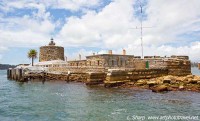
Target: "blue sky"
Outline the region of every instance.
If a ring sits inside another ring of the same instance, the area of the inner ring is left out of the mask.
[[[39,46],[47,45],[51,37],[53,37],[57,45],[65,47],[65,54],[70,60],[77,59],[80,53],[83,57],[95,53],[107,53],[108,50],[112,49],[114,53],[118,54],[122,53],[122,49],[126,49],[128,54],[141,55],[140,38],[140,30],[130,28],[140,27],[140,15],[139,0],[44,0],[0,0],[0,63],[16,64],[23,63],[30,63],[30,61],[27,57],[27,51],[30,49],[36,49],[39,51]],[[140,0],[143,6],[143,25],[152,28],[143,30],[144,51],[144,55],[155,55],[166,56],[175,55],[188,55],[192,61],[200,61],[200,11],[200,0],[195,0]]]

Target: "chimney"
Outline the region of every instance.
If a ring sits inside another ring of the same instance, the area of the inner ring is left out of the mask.
[[[127,50],[123,49],[123,55],[126,55],[126,51]]]
[[[79,54],[79,60],[81,60],[81,54]]]
[[[112,50],[110,50],[109,49],[108,54],[112,55]]]

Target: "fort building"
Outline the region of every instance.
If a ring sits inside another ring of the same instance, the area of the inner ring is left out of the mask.
[[[109,50],[107,54],[94,54],[94,53],[88,56],[86,56],[86,59],[81,59],[81,55],[79,53],[79,60],[65,61],[64,60],[64,48],[60,46],[56,46],[52,38],[51,41],[48,46],[44,46],[40,47],[40,55],[39,60],[40,62],[35,64],[35,66],[44,67],[48,67],[49,71],[60,72],[66,72],[70,71],[75,72],[106,72],[110,69],[121,70],[148,69],[167,69],[168,73],[168,74],[175,75],[186,75],[191,73],[191,64],[188,56],[176,56],[174,55],[170,57],[150,56],[145,56],[142,60],[140,56],[128,55],[126,54],[126,50],[123,49],[121,54],[113,54],[112,50]]]
[[[175,76],[185,76],[191,74],[191,64],[188,56],[177,56],[173,55],[169,57],[151,56],[145,56],[143,60],[140,56],[128,55],[126,54],[126,50],[122,50],[122,54],[113,54],[111,49],[107,54],[92,54],[86,57],[86,59],[81,59],[81,55],[79,53],[79,60],[67,61],[67,58],[64,62],[64,48],[60,46],[56,46],[55,42],[52,39],[48,46],[44,46],[40,47],[40,53],[39,62],[34,65],[34,67],[28,67],[23,70],[17,69],[12,69],[7,71],[8,77],[15,79],[20,79],[25,80],[29,79],[32,73],[37,72],[35,75],[39,78],[53,80],[58,79],[56,80],[75,81],[80,81],[90,85],[91,84],[101,84],[103,83],[105,87],[109,87],[122,84],[128,82],[134,82],[140,79],[148,79],[170,75]],[[34,76],[33,74],[33,78],[37,78]],[[41,72],[39,75],[38,72]]]
[[[56,44],[53,40],[52,38],[48,46],[41,46],[40,49],[39,62],[49,61],[56,60],[63,60],[64,62],[64,47],[58,46],[56,46]]]
[[[71,66],[84,67],[82,66],[95,67],[102,67],[108,69],[131,68],[145,68],[145,62],[142,60],[141,60],[139,56],[130,55],[126,55],[126,51],[124,49],[122,54],[112,54],[112,50],[109,50],[108,54],[99,54],[95,55],[95,54],[88,56],[86,56],[86,60],[82,60],[68,61],[68,65]]]

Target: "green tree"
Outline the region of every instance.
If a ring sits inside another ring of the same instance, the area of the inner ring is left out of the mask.
[[[31,58],[32,60],[32,65],[33,67],[34,59],[38,58],[37,57],[37,51],[34,49],[30,49],[28,53],[28,58]]]

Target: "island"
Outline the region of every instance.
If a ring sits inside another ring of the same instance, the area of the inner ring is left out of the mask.
[[[191,70],[191,62],[188,56],[182,55],[173,55],[169,57],[151,56],[144,56],[144,58],[137,56],[131,55],[127,55],[125,49],[123,49],[121,54],[113,54],[112,50],[109,50],[107,54],[97,54],[93,53],[92,55],[86,56],[86,59],[82,59],[79,53],[79,60],[72,60],[68,61],[65,57],[64,52],[64,47],[56,45],[52,38],[49,45],[40,47],[39,62],[34,64],[32,59],[32,65],[20,66],[12,69],[8,69],[7,73],[9,79],[16,80],[22,82],[32,81],[37,80],[45,81],[58,80],[69,82],[75,81],[76,82],[82,82],[89,86],[94,85],[102,85],[107,88],[113,87],[128,88],[133,88],[137,87],[141,88],[150,89],[154,92],[171,91],[181,90],[200,91],[200,76],[192,75]],[[32,52],[36,58],[36,52],[32,51]]]

